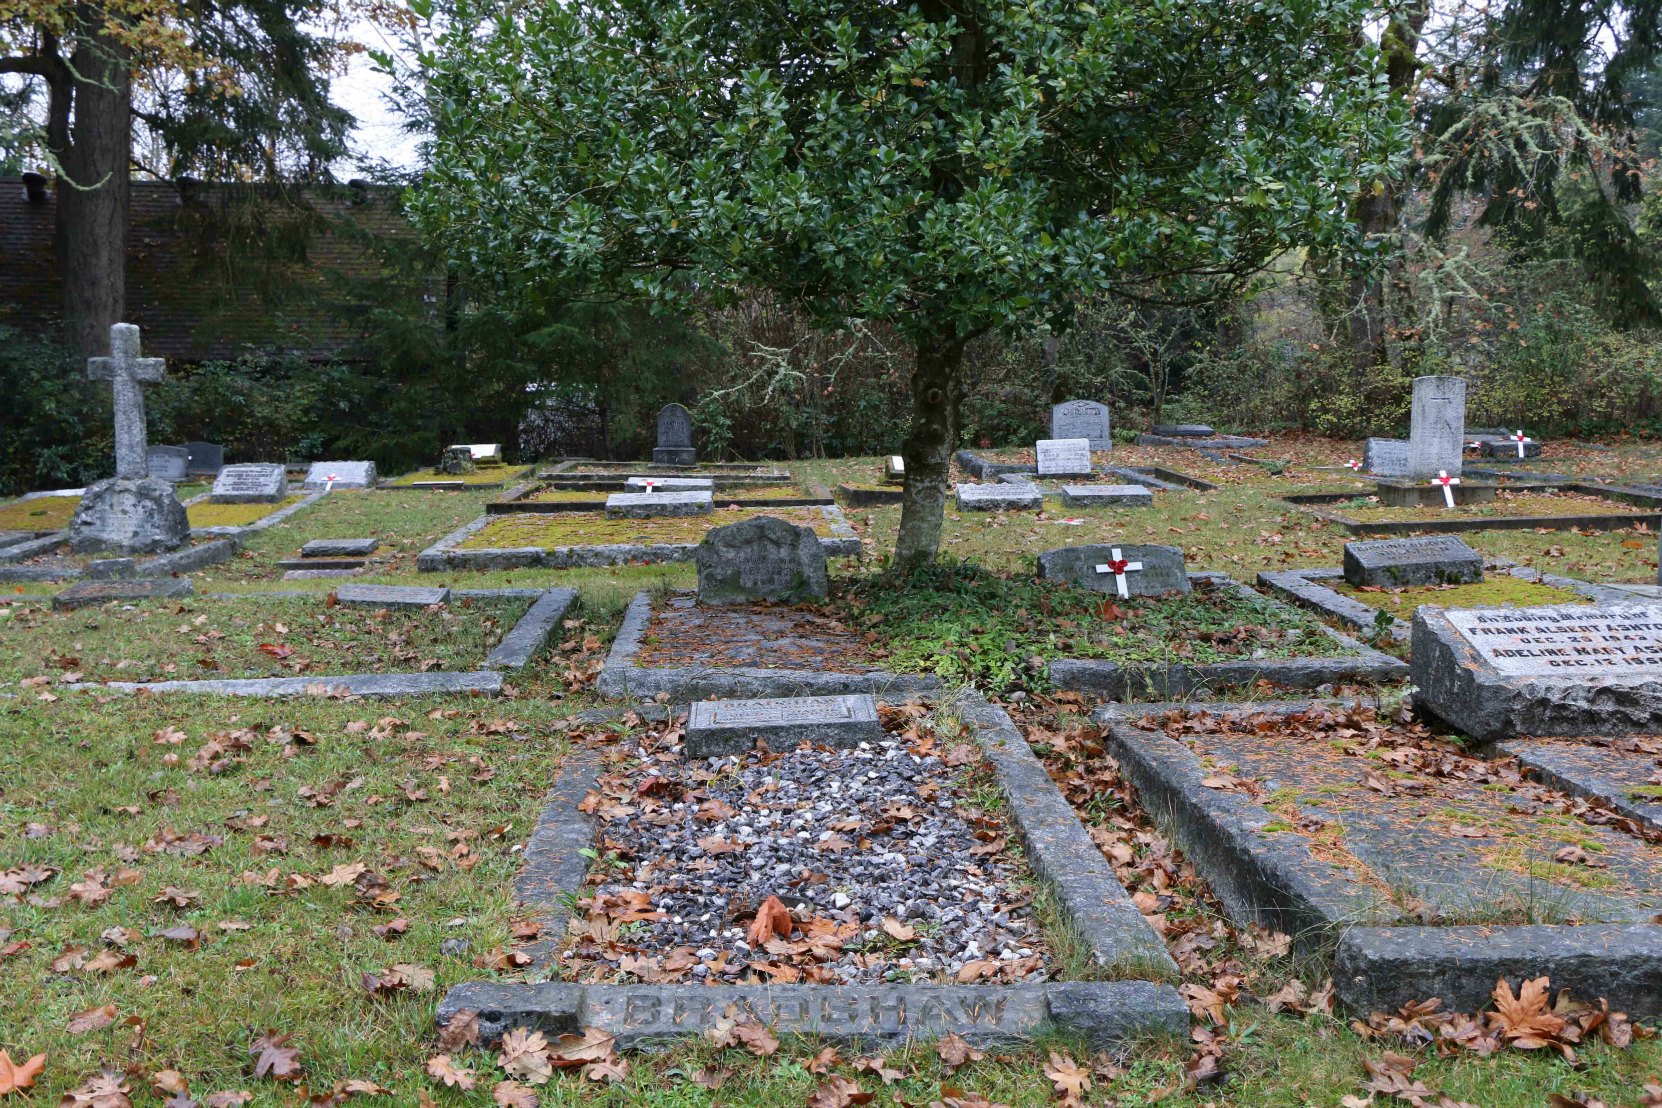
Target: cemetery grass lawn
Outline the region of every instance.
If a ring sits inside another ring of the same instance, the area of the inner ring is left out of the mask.
[[[418,482],[436,481],[459,482],[465,485],[496,485],[516,482],[529,474],[529,468],[524,465],[504,465],[489,467],[476,467],[474,472],[463,474],[449,474],[439,473],[431,468],[419,469],[392,479],[388,483],[393,486],[408,486]]]
[[[80,502],[80,496],[52,496],[10,502],[0,507],[0,531],[30,531],[45,532],[61,530],[67,528]]]
[[[484,549],[538,547],[546,549],[573,546],[637,543],[642,544],[671,544],[698,543],[709,529],[762,515],[784,519],[794,524],[811,526],[823,537],[831,537],[831,524],[818,508],[732,508],[719,505],[708,515],[610,519],[602,512],[525,513],[502,515],[461,544],[461,549]]]
[[[244,527],[301,501],[307,494],[295,494],[275,503],[254,503],[218,504],[206,501],[187,507],[187,515],[192,528],[217,527]]]
[[[524,598],[466,599],[433,609],[388,609],[343,605],[331,608],[319,599],[253,598],[246,600],[187,598],[134,605],[111,604],[59,612],[46,605],[13,603],[0,640],[0,687],[20,679],[49,675],[56,681],[148,681],[464,670],[475,669],[531,604]]]
[[[923,672],[993,690],[1012,686],[1043,664],[1059,658],[1103,658],[1126,664],[1200,664],[1252,657],[1278,658],[1344,655],[1348,650],[1326,634],[1316,617],[1264,598],[1245,598],[1199,583],[1189,596],[1126,599],[1022,576],[1000,576],[967,564],[947,562],[915,574],[901,589],[881,575],[853,583],[844,594],[849,624],[875,632],[888,652],[888,667],[899,672]]]
[[[1525,607],[1570,604],[1591,604],[1590,600],[1570,590],[1522,580],[1503,573],[1490,573],[1481,582],[1451,585],[1431,585],[1389,589],[1353,586],[1343,581],[1325,582],[1336,591],[1369,607],[1409,618],[1420,605],[1430,605],[1450,608]]]

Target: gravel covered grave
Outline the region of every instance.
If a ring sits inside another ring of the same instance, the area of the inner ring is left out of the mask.
[[[821,983],[1039,981],[1050,977],[1050,955],[1031,903],[1035,885],[1002,817],[978,807],[971,796],[993,796],[978,748],[967,742],[940,743],[916,718],[922,708],[882,709],[890,740],[845,751],[803,749],[683,762],[679,744],[634,748],[619,769],[603,776],[582,807],[600,819],[597,860],[562,958],[566,976],[588,981],[607,980],[725,984],[737,982]]]

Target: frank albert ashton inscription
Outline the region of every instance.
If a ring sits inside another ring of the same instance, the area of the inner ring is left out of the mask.
[[[1535,676],[1597,670],[1631,671],[1637,669],[1662,670],[1662,609],[1645,606],[1610,610],[1576,607],[1561,607],[1509,610],[1448,611],[1447,618],[1497,671],[1508,676]]]
[[[1035,987],[854,988],[753,989],[735,997],[730,989],[719,995],[701,986],[676,989],[590,989],[585,998],[585,1015],[591,1025],[638,1035],[694,1034],[721,1018],[753,1019],[785,1032],[830,1034],[837,1037],[864,1035],[887,1037],[905,1032],[920,1039],[950,1032],[998,1032],[1007,1037],[1033,1032],[1046,1021],[1047,1011],[1042,990]]]

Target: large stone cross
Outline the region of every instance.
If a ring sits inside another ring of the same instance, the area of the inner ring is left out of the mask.
[[[117,323],[111,326],[111,356],[88,358],[88,375],[91,380],[111,380],[114,406],[116,473],[117,477],[141,479],[148,476],[146,424],[142,385],[162,381],[166,360],[155,357],[140,357],[140,328],[135,324]]]

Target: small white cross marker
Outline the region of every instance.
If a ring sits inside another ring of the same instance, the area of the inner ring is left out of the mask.
[[[646,490],[647,494],[651,494],[658,484],[657,480],[649,479],[642,480],[642,485]]]
[[[1451,509],[1456,507],[1452,486],[1460,484],[1462,479],[1455,477],[1450,477],[1446,470],[1440,470],[1438,476],[1431,482],[1442,487],[1447,507]]]
[[[1142,562],[1130,562],[1124,559],[1120,548],[1112,548],[1109,562],[1105,564],[1097,564],[1094,571],[1100,574],[1112,574],[1115,578],[1118,593],[1121,598],[1129,598],[1129,594],[1126,576],[1127,572],[1141,571],[1143,567]]]
[[[1534,440],[1526,436],[1521,428],[1520,429],[1510,438],[1517,443],[1517,455],[1520,460],[1526,458],[1526,444],[1533,442]]]
[[[1363,462],[1351,458],[1345,465],[1354,472],[1359,473],[1363,468]]]
[[[332,473],[326,476],[326,491],[332,491],[332,486],[338,478],[338,475]]]

